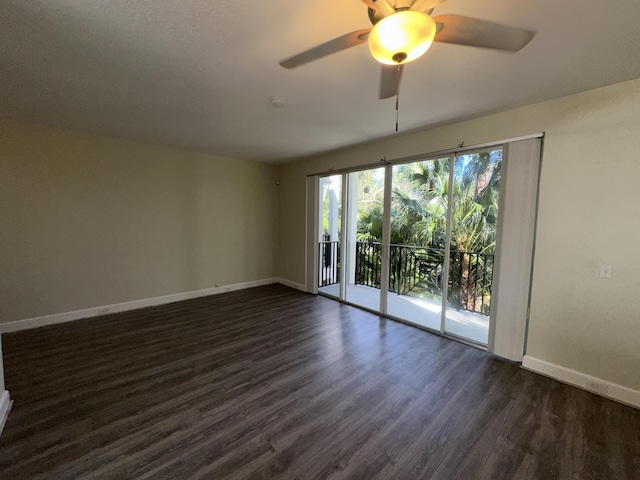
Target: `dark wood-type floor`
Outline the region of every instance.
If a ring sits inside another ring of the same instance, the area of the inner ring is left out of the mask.
[[[0,479],[192,479],[415,479],[640,479],[640,411],[616,403],[529,372],[473,348],[328,300],[276,285],[11,334],[3,335],[7,386],[15,402],[0,443]]]

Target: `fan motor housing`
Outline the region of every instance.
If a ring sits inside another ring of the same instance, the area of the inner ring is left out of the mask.
[[[384,15],[380,12],[367,7],[369,20],[374,25],[384,18]],[[406,10],[410,9],[410,5],[408,6],[399,6],[393,7],[398,11]],[[433,8],[425,11],[429,16],[433,12]],[[399,3],[401,2],[396,2]],[[411,3],[413,2],[408,2]]]
[[[385,17],[379,12],[367,7],[368,11],[368,16],[372,25],[374,25],[380,21],[380,20]]]

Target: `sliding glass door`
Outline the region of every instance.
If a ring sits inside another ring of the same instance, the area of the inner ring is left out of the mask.
[[[342,298],[341,289],[341,244],[342,216],[342,174],[321,178],[319,184],[319,203],[320,207],[319,218],[320,222],[319,229],[320,234],[319,243],[318,288],[321,293],[338,298]]]
[[[379,168],[346,174],[348,185],[347,191],[348,199],[345,239],[346,250],[344,259],[345,275],[345,300],[356,305],[380,312],[381,304],[382,242],[384,207],[385,168]]]
[[[392,182],[389,287],[387,306],[387,314],[436,331],[441,329],[444,288],[443,280],[448,204],[449,169],[450,158],[437,159],[393,166],[392,171]]]
[[[502,149],[490,150],[354,172],[320,179],[321,222],[319,291],[345,301],[415,325],[484,345],[488,343],[489,320],[498,210]]]
[[[489,319],[493,278],[501,173],[502,149],[457,156],[454,163],[451,218],[449,263],[448,268],[448,291],[445,313],[444,332],[483,344],[488,342]]]

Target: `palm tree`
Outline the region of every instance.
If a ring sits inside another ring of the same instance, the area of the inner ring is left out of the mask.
[[[493,266],[484,264],[486,257],[477,254],[493,252],[495,248],[501,160],[501,151],[490,152],[460,157],[456,160],[454,176],[454,187],[452,217],[452,245],[458,252],[453,256],[454,263],[459,262],[460,303],[466,310],[474,310],[477,291],[477,275],[471,273]]]
[[[476,272],[485,271],[491,279],[492,264],[487,264],[483,253],[492,253],[495,248],[501,161],[501,150],[457,157],[454,163],[453,204],[451,211],[451,275],[450,284],[459,288],[450,288],[449,299],[468,310],[474,310],[477,286]],[[394,167],[394,189],[392,193],[391,232],[391,244],[423,247],[423,250],[410,249],[413,254],[420,256],[425,265],[441,265],[444,258],[448,204],[450,165],[448,158],[403,165]],[[357,239],[361,242],[380,242],[382,237],[382,207],[377,204],[359,214]],[[401,265],[404,259],[394,257],[392,252],[390,270],[392,286],[402,284]],[[489,294],[488,287],[483,284],[484,294]]]
[[[495,239],[500,178],[501,151],[457,157],[454,166],[453,200],[451,232],[452,270],[459,272],[457,279],[451,280],[461,288],[450,290],[450,297],[466,309],[474,309],[477,279],[471,272],[493,267],[484,263],[485,259],[475,253],[491,253],[495,247]],[[445,245],[446,219],[448,210],[449,168],[449,159],[444,159],[399,166],[394,169],[396,185],[392,194],[393,202],[391,225],[392,243],[417,246],[434,249],[429,253],[433,261],[440,262],[444,259],[436,252],[443,252]],[[381,229],[373,229],[374,223],[362,222],[362,235],[371,238],[381,234]]]
[[[428,247],[439,248],[444,246],[446,227],[446,219],[449,169],[448,160],[438,160],[401,166],[394,170],[398,182],[392,194],[393,203],[391,224],[392,236],[396,237],[399,243]]]

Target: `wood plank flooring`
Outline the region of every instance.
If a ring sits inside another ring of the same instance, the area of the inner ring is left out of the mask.
[[[481,351],[328,299],[274,285],[27,331],[3,335],[7,386],[15,402],[0,442],[0,479],[9,479],[411,479],[581,479],[640,479],[640,411],[520,369]]]

